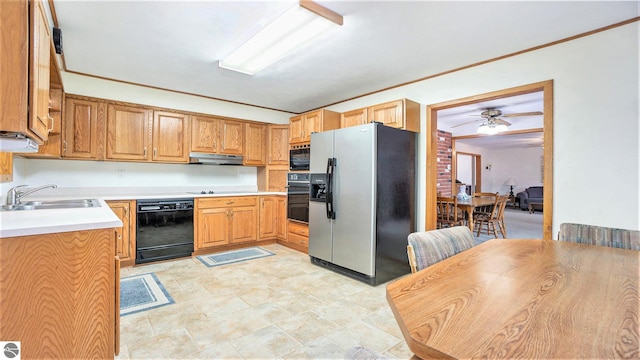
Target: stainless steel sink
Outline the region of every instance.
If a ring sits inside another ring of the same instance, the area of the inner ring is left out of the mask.
[[[62,200],[40,201],[30,201],[14,205],[3,205],[1,210],[6,211],[31,210],[46,209],[55,209],[76,208],[80,208],[101,207],[100,202],[96,199],[73,199],[69,200]]]

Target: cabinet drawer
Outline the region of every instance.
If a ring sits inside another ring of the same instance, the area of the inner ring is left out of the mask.
[[[308,247],[308,238],[294,233],[289,233],[288,235],[287,242],[290,243],[303,246],[304,247]]]
[[[289,222],[288,225],[288,232],[291,234],[296,234],[301,236],[308,237],[309,236],[309,232],[308,225],[295,222]]]
[[[197,199],[198,203],[198,208],[202,209],[205,208],[230,207],[241,206],[257,206],[257,197],[253,196],[247,196],[245,197],[231,197],[209,198],[203,198]]]

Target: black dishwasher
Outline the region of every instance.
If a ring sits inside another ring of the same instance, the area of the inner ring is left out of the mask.
[[[191,256],[194,249],[193,199],[162,199],[148,200],[137,200],[136,252],[136,264],[140,264],[155,261]]]

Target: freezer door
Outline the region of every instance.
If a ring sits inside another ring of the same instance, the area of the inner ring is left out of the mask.
[[[375,276],[375,250],[376,246],[375,233],[375,157],[375,123],[335,130],[335,136],[334,152],[336,160],[333,190],[333,206],[335,213],[335,219],[333,225],[333,246],[332,259],[333,263],[369,276]],[[312,146],[312,157],[315,150]]]
[[[327,261],[332,262],[332,220],[327,217],[326,202],[310,201],[309,206],[309,240],[308,251],[309,255]],[[311,148],[310,173],[326,173],[328,159],[333,158],[333,131],[317,133],[311,134]]]

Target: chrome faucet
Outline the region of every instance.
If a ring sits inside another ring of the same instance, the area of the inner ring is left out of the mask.
[[[28,185],[20,185],[12,188],[8,191],[6,201],[6,206],[12,206],[19,205],[22,198],[37,191],[48,188],[55,188],[58,186],[54,184],[49,184],[26,191],[20,191],[16,189],[22,188]]]

